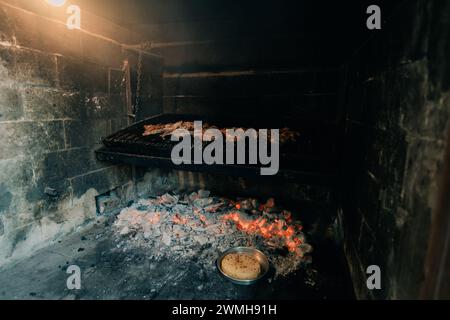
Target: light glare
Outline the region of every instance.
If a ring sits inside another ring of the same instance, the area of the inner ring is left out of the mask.
[[[54,6],[59,7],[63,7],[66,2],[66,0],[46,0],[47,3]]]

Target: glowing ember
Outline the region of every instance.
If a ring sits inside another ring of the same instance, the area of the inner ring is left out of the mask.
[[[269,222],[268,219],[260,217],[255,220],[250,220],[246,219],[237,212],[234,212],[223,216],[223,220],[233,221],[238,229],[249,234],[255,234],[261,236],[265,239],[275,240],[280,242],[291,252],[295,252],[300,255],[303,255],[303,250],[301,250],[301,245],[304,244],[304,240],[303,235],[299,232],[302,230],[302,226],[298,224],[294,225],[289,225],[288,219],[282,220],[276,219],[272,222]]]
[[[180,216],[181,215],[177,214],[172,218],[172,221],[176,224],[182,225],[186,225],[188,222],[188,218]]]
[[[301,264],[310,262],[310,257],[304,255],[312,251],[312,247],[306,243],[301,224],[293,218],[291,212],[283,210],[276,206],[274,199],[270,199],[262,204],[256,199],[243,199],[236,201],[219,197],[211,197],[208,191],[202,190],[188,194],[166,194],[155,198],[141,199],[130,207],[123,209],[114,224],[117,228],[119,247],[125,245],[130,248],[134,246],[144,247],[152,257],[158,258],[170,257],[174,259],[190,259],[195,256],[202,263],[211,267],[219,254],[232,247],[239,246],[248,246],[257,248],[266,253],[276,271],[276,276],[284,276],[298,269]],[[280,249],[286,249],[286,254],[280,254]]]

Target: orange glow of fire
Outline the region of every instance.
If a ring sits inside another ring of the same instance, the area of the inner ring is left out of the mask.
[[[173,217],[172,221],[176,224],[182,225],[186,225],[188,222],[188,218],[184,217],[182,217],[178,214],[177,214]]]
[[[149,222],[149,223],[154,224],[160,223],[159,222],[161,218],[161,215],[159,214],[157,214],[151,217],[147,218]]]
[[[224,216],[223,220],[235,222],[237,229],[250,234],[257,234],[266,239],[278,239],[287,247],[290,252],[296,252],[299,246],[303,244],[302,240],[296,236],[296,232],[303,228],[299,225],[292,225],[288,224],[292,221],[290,214],[283,220],[277,219],[270,223],[266,218],[261,217],[255,220],[247,220],[241,217],[239,213],[234,212]]]

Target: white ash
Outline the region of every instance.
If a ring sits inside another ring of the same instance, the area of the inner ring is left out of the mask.
[[[209,191],[201,190],[188,195],[166,194],[156,198],[142,199],[131,206],[122,210],[114,224],[119,249],[126,251],[134,247],[145,248],[153,259],[171,258],[175,261],[194,259],[206,268],[215,268],[215,260],[227,249],[238,246],[254,247],[264,252],[268,257],[275,270],[276,276],[285,276],[297,270],[302,263],[309,263],[311,258],[307,255],[312,249],[301,230],[299,221],[291,221],[291,214],[276,207],[273,199],[269,199],[265,204],[260,204],[254,199],[244,199],[236,201],[219,197],[211,197]],[[265,226],[277,223],[283,225],[282,232],[289,234],[289,239],[276,236],[264,236],[252,229],[246,230],[238,226],[249,224],[254,225],[263,220],[267,222]],[[288,250],[287,239],[292,246],[294,239],[298,244]],[[295,233],[291,235],[288,228],[294,229],[296,225]],[[238,223],[236,216],[240,219]]]

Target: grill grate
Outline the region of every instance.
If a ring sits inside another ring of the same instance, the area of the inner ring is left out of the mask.
[[[150,166],[160,166],[165,158],[169,162],[172,149],[177,143],[171,141],[169,136],[165,139],[158,136],[143,136],[144,125],[172,123],[180,121],[196,121],[201,120],[205,123],[213,124],[218,127],[225,128],[233,128],[240,127],[244,128],[267,129],[288,127],[301,133],[299,139],[294,143],[290,143],[280,146],[280,169],[294,170],[311,173],[316,172],[329,173],[334,171],[337,154],[338,131],[332,126],[318,126],[291,120],[281,120],[277,123],[270,119],[241,119],[201,117],[192,115],[164,114],[144,120],[111,135],[103,140],[105,147],[96,153],[104,155],[98,159],[115,162],[124,162],[135,165]],[[248,168],[259,168],[259,166],[244,165]],[[196,165],[196,170],[207,165]],[[227,169],[222,166],[222,171]],[[234,171],[238,166],[233,166]],[[204,142],[205,145],[211,142]]]

